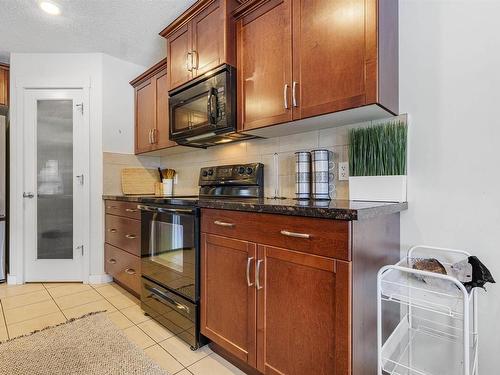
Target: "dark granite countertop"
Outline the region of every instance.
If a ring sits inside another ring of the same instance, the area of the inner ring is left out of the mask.
[[[129,196],[104,195],[102,199],[118,200],[132,202],[172,205],[195,205],[202,208],[207,208],[266,213],[334,219],[339,220],[357,220],[370,218],[378,216],[400,212],[408,208],[408,202],[400,203],[356,201],[341,200],[321,201],[300,201],[293,199],[271,199],[267,198],[257,199],[232,198],[228,199],[212,198],[186,197]]]

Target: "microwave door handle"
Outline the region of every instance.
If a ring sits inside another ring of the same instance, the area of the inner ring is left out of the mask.
[[[208,123],[212,125],[216,125],[217,119],[218,108],[217,107],[217,91],[216,89],[212,87],[209,91],[207,107]]]

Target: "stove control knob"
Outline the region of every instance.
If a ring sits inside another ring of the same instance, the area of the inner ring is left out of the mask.
[[[211,168],[209,171],[208,169],[208,175],[211,176],[215,173],[214,172]]]
[[[249,167],[246,168],[246,173],[250,175],[251,174],[253,173],[253,168]]]
[[[238,173],[240,174],[244,174],[245,170],[246,169],[242,166],[241,165],[238,169]]]
[[[204,177],[207,177],[208,173],[205,169],[202,173],[203,178]]]

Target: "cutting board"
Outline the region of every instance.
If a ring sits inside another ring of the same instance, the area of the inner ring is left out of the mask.
[[[159,178],[159,174],[157,169],[133,168],[124,168],[121,172],[121,176],[122,190],[123,194],[128,195],[153,195],[155,192],[155,183],[160,181]]]

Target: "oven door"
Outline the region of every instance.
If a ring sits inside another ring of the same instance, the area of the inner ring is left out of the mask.
[[[177,206],[161,207],[145,205],[139,205],[141,212],[141,272],[142,276],[156,283],[193,302],[197,302],[199,298],[199,289],[198,285],[199,273],[199,208],[186,208]]]

